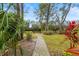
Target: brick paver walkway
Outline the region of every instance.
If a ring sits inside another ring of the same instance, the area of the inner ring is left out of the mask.
[[[47,46],[45,42],[41,36],[39,34],[38,37],[36,41],[36,45],[34,51],[33,52],[33,56],[49,56],[51,54],[49,54]]]

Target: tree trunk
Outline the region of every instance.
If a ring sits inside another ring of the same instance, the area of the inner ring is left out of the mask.
[[[18,21],[21,22],[23,21],[23,4],[18,3],[16,4],[17,6],[17,17],[19,18]],[[23,38],[23,31],[22,33],[23,29],[24,28],[20,28],[20,33],[19,40],[22,40]]]
[[[71,2],[68,6],[67,12],[66,10],[64,17],[63,15],[62,19],[63,21],[61,23],[61,30],[62,28],[61,32],[63,30],[63,26],[62,26],[64,22],[65,21],[67,16],[69,12],[71,7]]]
[[[21,3],[21,20],[23,21],[24,14],[23,10],[24,11],[23,3]],[[21,39],[23,39],[23,28],[21,28]]]
[[[43,31],[42,26],[42,22],[43,18],[40,14],[40,19],[39,20],[41,31]]]
[[[23,3],[21,3],[21,17],[23,21],[24,14],[24,10]]]
[[[61,35],[62,31],[62,24],[60,24],[59,27],[59,32]]]
[[[60,27],[59,26],[60,29],[60,34],[63,30],[63,24],[66,19],[67,16],[69,12],[71,7],[71,2],[69,5],[68,3],[68,7],[66,11],[65,9],[63,12],[62,20],[60,24],[59,23]]]
[[[46,29],[44,30],[48,31],[48,23],[50,12],[50,8],[51,4],[49,3],[47,6],[47,11],[46,22]]]
[[[17,15],[20,19],[20,4],[18,3],[16,4],[17,10]]]
[[[18,23],[20,20],[19,21],[20,17],[20,6],[18,2],[16,5],[16,6],[17,18],[16,22]],[[13,51],[15,57],[16,55],[16,41],[14,39],[12,43],[13,45]],[[19,41],[19,37],[20,37],[18,33],[17,36]]]
[[[5,4],[1,3],[2,7],[2,10],[4,10],[4,5]]]

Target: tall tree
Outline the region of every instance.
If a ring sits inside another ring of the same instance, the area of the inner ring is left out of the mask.
[[[48,3],[46,4],[42,3],[44,4],[40,4],[39,7],[38,12],[37,10],[36,14],[39,18],[40,26],[41,24],[41,30],[42,28],[42,24],[44,20],[45,24],[45,29],[47,32],[48,28],[48,24],[52,11],[53,4]]]
[[[16,23],[18,24],[20,21],[20,4],[18,3],[14,4],[17,6],[15,6],[16,10],[16,17],[17,15]],[[17,41],[15,41],[14,40],[12,44],[15,46],[13,48],[14,52],[15,57],[16,55],[16,43],[13,43]],[[18,33],[17,36],[19,40],[20,38],[19,34]],[[20,30],[20,29],[19,28],[19,30]]]
[[[21,3],[21,19],[23,23],[24,15],[24,10],[23,3]],[[21,39],[23,39],[23,28],[21,28]]]
[[[20,40],[23,39],[23,27],[22,29],[23,25],[23,20],[24,16],[23,18],[24,14],[24,10],[23,3],[17,3],[16,5],[17,15],[19,19],[17,20],[20,21],[22,26],[21,25],[20,33],[21,31],[20,36]]]
[[[18,2],[16,5],[16,10],[18,18],[20,18],[20,4]]]
[[[47,8],[46,19],[46,29],[45,29],[47,32],[48,28],[48,23],[50,16],[51,9],[50,11],[51,7],[51,4],[49,3],[47,4]]]
[[[4,5],[5,4],[1,3],[2,7],[2,10],[4,10]]]
[[[24,17],[24,6],[23,5],[25,4],[21,3],[21,16],[23,21]]]
[[[61,32],[62,32],[63,26],[64,21],[65,21],[67,16],[69,12],[71,7],[71,3],[67,4],[62,4],[62,7],[58,9],[60,10],[55,10],[56,18],[58,19],[56,19],[59,25],[60,31]]]

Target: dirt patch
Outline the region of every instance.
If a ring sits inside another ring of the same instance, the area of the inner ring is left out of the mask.
[[[23,53],[24,56],[31,56],[33,52],[35,45],[35,41],[28,41],[24,40],[20,42],[20,43]]]
[[[35,45],[35,41],[33,41],[21,40],[20,42],[19,40],[16,51],[16,56],[23,56],[21,55],[26,56],[31,56],[33,52]],[[14,54],[13,49],[9,49],[7,53],[3,55],[6,56],[14,56]],[[22,55],[21,53],[22,51]],[[20,50],[20,48],[21,48],[21,49]]]

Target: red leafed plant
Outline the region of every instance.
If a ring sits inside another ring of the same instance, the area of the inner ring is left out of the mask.
[[[78,27],[79,25],[75,23],[77,22],[74,21],[70,22],[66,30],[65,36],[66,35],[70,41],[71,42],[70,47],[71,48],[75,47],[77,43],[78,45],[79,41],[78,32]]]

